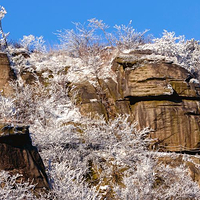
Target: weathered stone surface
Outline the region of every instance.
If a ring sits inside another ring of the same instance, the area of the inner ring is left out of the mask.
[[[106,114],[107,112],[105,108],[102,104],[101,102],[91,102],[89,103],[85,103],[80,106],[80,112],[84,114],[89,116],[94,117],[97,115],[102,115],[106,117],[107,119],[107,114]]]
[[[16,78],[13,70],[11,69],[9,61],[7,55],[3,53],[0,53],[0,89],[5,95],[9,95],[12,94],[12,88],[9,84],[9,80],[10,81]]]
[[[33,184],[36,184],[36,189],[49,189],[49,185],[48,180],[42,160],[38,152],[36,147],[32,146],[31,137],[30,139],[29,131],[27,126],[13,126],[1,124],[0,139],[0,170],[9,171],[10,174],[22,174],[25,181],[33,181]]]
[[[148,126],[155,130],[151,134],[151,138],[157,138],[156,147],[165,151],[190,151],[199,149],[200,139],[200,85],[193,75],[185,69],[168,61],[162,60],[151,60],[144,57],[145,52],[131,52],[130,54],[122,55],[114,59],[112,68],[117,76],[117,82],[111,79],[99,80],[99,88],[94,88],[89,82],[80,84],[78,88],[80,92],[81,104],[79,104],[82,114],[94,113],[102,115],[107,119],[116,117],[117,114],[130,114],[131,120],[138,121],[138,128],[140,129]],[[152,52],[147,52],[148,56]],[[193,79],[196,81],[191,81]]]
[[[200,106],[199,102],[200,98],[199,92],[200,88],[200,84],[190,83],[188,77],[193,77],[193,75],[183,68],[177,65],[169,64],[164,61],[144,63],[135,68],[132,67],[124,69],[124,72],[119,75],[118,83],[120,81],[124,98],[130,102],[130,109],[134,120],[138,121],[138,128],[151,127],[154,131],[151,135],[152,138],[157,138],[156,148],[169,151],[191,151],[199,148],[200,136],[200,128],[199,124],[200,118]]]
[[[92,102],[93,101],[97,101],[99,100],[97,92],[97,90],[93,85],[86,81],[87,82],[84,82],[78,85],[75,85],[75,92],[76,98],[78,102],[79,103],[83,104]],[[78,94],[76,94],[76,91],[78,91]]]
[[[199,148],[200,136],[200,128],[199,124],[200,116],[199,101],[183,100],[179,102],[175,102],[168,100],[155,100],[153,101],[142,101],[138,102],[131,106],[133,117],[138,123],[139,128],[148,127],[152,128],[155,131],[151,133],[151,138],[158,138],[157,143],[158,147],[163,150],[176,151],[183,151],[187,150],[189,151],[195,148]]]
[[[134,68],[128,68],[126,69],[123,77],[119,81],[123,82],[122,85],[123,96],[134,96],[138,97],[151,96],[172,95],[175,89],[177,94],[181,96],[185,96],[196,97],[199,93],[199,87],[195,88],[196,86],[195,84],[190,84],[185,81],[189,75],[190,75],[188,71],[181,67],[176,65],[171,64],[167,64],[164,62],[160,62],[158,63],[154,63],[144,64],[138,67]],[[193,86],[194,88],[190,88]]]

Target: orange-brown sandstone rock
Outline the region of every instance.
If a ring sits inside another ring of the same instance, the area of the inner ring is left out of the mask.
[[[7,96],[7,95],[11,95],[12,93],[12,87],[9,85],[9,81],[14,80],[16,78],[14,72],[11,68],[10,65],[9,60],[6,54],[2,53],[0,53],[0,89],[2,93],[3,91],[3,94]]]
[[[145,58],[143,54],[134,53],[126,55],[119,55],[113,62],[112,70],[117,74],[117,82],[113,81],[112,79],[100,80],[100,89],[93,86],[88,82],[78,84],[79,94],[80,109],[84,115],[90,113],[93,115],[97,114],[104,115],[107,119],[115,117],[118,114],[130,114],[130,120],[138,121],[138,128],[150,127],[154,130],[151,134],[151,138],[157,138],[156,147],[165,151],[198,151],[200,144],[200,101],[200,85],[193,75],[185,69],[171,62],[164,60],[152,60]]]

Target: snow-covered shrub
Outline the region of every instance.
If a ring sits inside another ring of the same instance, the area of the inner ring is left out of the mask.
[[[151,199],[157,199],[155,200],[161,199],[165,200],[170,199],[187,199],[196,200],[200,198],[200,189],[197,183],[193,181],[188,172],[188,170],[184,165],[178,166],[173,168],[168,165],[159,164],[154,161],[150,156],[142,161],[141,165],[137,165],[137,168],[133,170],[130,176],[125,176],[123,181],[126,186],[126,188],[115,187],[115,191],[118,197],[119,198],[124,200],[138,199],[142,199],[146,200]]]
[[[88,20],[89,24],[89,27],[93,28],[95,30],[102,30],[100,31],[104,34],[101,37],[102,43],[104,42],[106,44],[110,44],[108,45],[113,46],[113,43],[112,34],[106,31],[108,28],[109,30],[109,26],[102,21],[104,20],[99,20],[95,18],[90,19]]]
[[[128,25],[115,25],[113,29],[117,30],[113,33],[106,30],[110,27],[102,21],[95,18],[87,20],[89,23],[85,26],[79,23],[74,23],[76,28],[75,30],[65,30],[64,32],[60,31],[57,35],[60,40],[61,44],[61,48],[70,52],[72,56],[81,57],[92,54],[99,51],[103,48],[107,46],[113,47],[117,47],[121,50],[126,49],[131,49],[136,48],[140,45],[146,43],[149,38],[144,36],[148,30],[143,31],[145,32],[136,32],[134,28],[131,26],[132,22],[131,20]],[[100,34],[99,29],[102,33],[104,34]]]
[[[35,51],[44,52],[42,53],[46,52],[45,42],[43,38],[43,36],[38,37],[32,36],[34,35],[30,35],[28,36],[23,36],[23,38],[20,42],[20,44],[21,44],[23,48],[28,49],[30,51]]]
[[[4,33],[2,26],[2,20],[6,14],[7,13],[4,7],[2,6],[0,6],[0,44],[1,50],[4,50],[7,46],[7,38],[9,34],[10,33]]]
[[[186,40],[184,36],[177,36],[176,37],[175,32],[169,32],[165,30],[164,29],[163,35],[161,38],[157,38],[153,39],[153,43],[146,44],[140,47],[143,49],[148,49],[152,50],[155,54],[165,56],[166,58],[170,58],[176,63],[183,67],[192,72],[198,71],[198,69],[200,65],[200,47],[199,42],[194,40],[195,39],[187,40]]]
[[[148,153],[144,154],[144,152],[139,154],[142,158],[138,157],[138,160],[126,171],[128,172],[124,174],[123,181],[125,188],[124,188],[117,186],[114,189],[115,193],[116,191],[116,196],[120,199],[128,200],[135,199],[145,199],[143,200],[151,199],[155,199],[157,198],[153,198],[154,191],[154,187],[156,175],[154,170],[157,164],[156,160],[153,158],[153,154],[152,153]]]
[[[14,101],[14,99],[10,98],[8,98],[4,96],[0,93],[0,118],[5,122],[9,121],[7,122],[11,122],[15,120],[16,111]]]
[[[145,37],[144,35],[149,31],[147,30],[143,31],[145,32],[136,32],[134,28],[131,26],[132,22],[131,20],[128,25],[115,25],[114,28],[116,29],[116,33],[113,35],[115,43],[116,46],[121,50],[128,49],[132,49],[136,48],[140,45],[146,43]]]
[[[96,33],[99,29],[103,31],[104,35],[108,34],[104,31],[107,27],[103,22],[95,19],[88,20],[87,26],[79,23],[74,23],[76,28],[75,30],[69,30],[61,31],[57,34],[59,39],[61,43],[59,47],[64,51],[71,57],[80,59],[81,63],[70,68],[71,74],[79,72],[80,77],[84,77],[90,81],[96,86],[98,85],[98,81],[99,77],[103,74],[109,76],[109,73],[103,73],[110,70],[105,70],[103,69],[108,68],[110,60],[104,58],[109,58],[111,53],[110,49],[106,47],[105,39],[104,39]]]
[[[155,171],[156,172],[156,176],[157,184],[155,187],[155,194],[154,194],[156,198],[162,197],[162,199],[187,199],[196,200],[200,198],[200,189],[198,184],[192,180],[192,179],[186,166],[182,165],[172,168],[170,166],[161,164],[159,165],[158,165]]]
[[[33,193],[35,186],[35,185],[30,184],[32,183],[22,181],[21,179],[21,175],[17,174],[18,175],[10,175],[8,172],[0,170],[0,199],[3,200],[21,200],[28,199],[33,200],[38,198]]]
[[[89,186],[83,179],[82,169],[77,168],[75,169],[70,167],[68,163],[65,161],[61,161],[63,162],[57,163],[52,167],[51,172],[52,185],[53,189],[48,195],[50,198],[48,199],[52,199],[67,200],[65,199],[72,200],[78,200],[76,199],[84,200],[88,199],[89,200],[99,200],[101,199],[95,187],[94,188]]]
[[[61,44],[60,43],[60,48],[67,51],[69,54],[71,56],[80,58],[85,59],[92,55],[97,54],[98,54],[98,51],[102,48],[100,42],[100,38],[99,36],[95,34],[96,28],[89,25],[89,24],[86,26],[80,23],[74,23],[75,25],[75,30],[70,30],[58,31],[57,35],[60,40]]]
[[[0,8],[0,19],[1,21],[4,17],[6,13],[7,15],[7,13],[4,7],[2,5]]]
[[[58,81],[50,84],[46,86],[37,81],[35,84],[30,85],[28,84],[20,86],[18,83],[13,83],[12,85],[15,91],[14,96],[12,101],[17,112],[16,112],[15,116],[17,120],[24,123],[28,123],[32,124],[36,121],[40,123],[42,126],[46,126],[56,120],[61,122],[61,118],[62,113],[64,113],[63,109],[66,109],[71,106],[73,109],[73,103],[69,100],[68,93],[65,83],[60,83]]]
[[[124,199],[166,199],[180,197],[184,197],[190,199],[198,199],[200,192],[199,186],[190,177],[186,166],[182,166],[173,168],[167,165],[158,164],[156,153],[148,150],[148,147],[151,141],[148,137],[149,129],[139,130],[136,129],[136,124],[132,124],[128,122],[128,116],[121,116],[108,122],[100,118],[96,119],[91,119],[83,117],[79,119],[77,123],[69,122],[63,126],[55,128],[53,126],[42,133],[36,126],[34,130],[35,132],[33,136],[34,140],[40,150],[40,154],[48,167],[48,173],[52,183],[53,189],[53,193],[65,195],[65,191],[72,187],[71,191],[78,194],[77,186],[82,188],[84,185],[95,190],[91,193],[86,187],[84,191],[89,195],[93,193],[95,197],[99,192],[99,196],[107,197],[111,194],[111,198]],[[71,173],[74,181],[72,186],[67,180],[72,180],[68,177]]]
[[[120,116],[113,121],[106,122],[104,119],[93,120],[88,118],[81,118],[75,123],[69,122],[65,125],[57,128],[53,126],[45,131],[44,129],[42,133],[38,126],[33,129],[34,133],[33,137],[34,143],[38,144],[38,148],[40,149],[40,153],[43,159],[48,166],[48,172],[54,186],[62,184],[69,184],[67,183],[57,182],[55,174],[60,173],[56,167],[58,165],[63,168],[61,173],[67,172],[69,168],[80,175],[82,181],[88,181],[88,184],[98,188],[108,183],[112,187],[116,184],[120,184],[121,180],[123,180],[123,171],[128,168],[137,163],[146,157],[147,148],[150,140],[146,137],[149,130],[137,131],[135,125],[131,125],[128,121],[128,116]]]

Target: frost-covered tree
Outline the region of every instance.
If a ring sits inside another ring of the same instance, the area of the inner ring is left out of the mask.
[[[70,30],[58,31],[57,35],[60,40],[61,43],[60,48],[64,49],[62,50],[67,50],[71,56],[78,57],[83,59],[87,58],[92,55],[96,53],[98,53],[98,51],[101,47],[100,41],[100,37],[99,36],[95,34],[95,32],[97,28],[93,26],[90,26],[90,24],[85,25],[80,23],[74,23],[75,27],[75,30]]]
[[[8,33],[4,33],[2,26],[2,20],[6,14],[7,13],[4,7],[2,6],[0,6],[0,33],[1,37],[0,41],[1,49],[3,49],[7,47],[7,36],[10,34]]]
[[[136,48],[140,45],[145,43],[146,42],[144,34],[145,35],[148,31],[148,30],[143,31],[145,32],[136,32],[134,28],[131,26],[132,22],[132,20],[131,20],[128,25],[115,25],[114,27],[116,30],[116,32],[114,36],[115,43],[118,48],[122,50],[127,49],[132,49]]]
[[[44,52],[42,53],[46,52],[45,42],[43,38],[43,36],[38,37],[32,36],[34,35],[30,35],[28,36],[23,36],[23,39],[21,39],[20,44],[21,46],[30,51],[33,51]]]
[[[199,41],[195,41],[194,39],[188,40],[186,40],[184,36],[177,36],[176,37],[175,32],[169,32],[165,30],[164,29],[163,35],[161,38],[157,38],[153,39],[153,43],[147,44],[141,46],[141,49],[148,49],[152,50],[155,54],[164,56],[168,58],[170,58],[176,63],[183,67],[192,72],[199,71],[200,61],[200,48]]]

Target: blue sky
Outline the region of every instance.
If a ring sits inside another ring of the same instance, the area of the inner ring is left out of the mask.
[[[72,22],[80,22],[82,23],[92,18],[102,19],[107,24],[111,27],[117,24],[127,24],[131,20],[134,28],[138,31],[143,31],[146,29],[150,29],[149,33],[153,34],[156,37],[161,37],[164,28],[169,31],[175,31],[177,35],[185,35],[187,39],[195,38],[196,40],[200,40],[200,0],[119,0],[27,0],[1,0],[0,4],[6,8],[7,14],[2,21],[4,30],[4,32],[10,32],[10,39],[17,40],[23,37],[23,35],[28,35],[32,34],[36,36],[43,36],[46,41],[51,44],[58,43],[57,38],[54,33],[58,30],[67,29],[71,29],[74,27]]]

